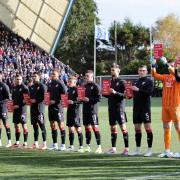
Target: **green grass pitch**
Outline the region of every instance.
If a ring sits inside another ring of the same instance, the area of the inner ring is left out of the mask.
[[[180,179],[180,159],[161,159],[156,156],[164,150],[163,139],[163,132],[161,118],[161,98],[152,98],[152,122],[154,137],[153,149],[154,153],[153,157],[145,158],[143,156],[135,157],[123,157],[119,155],[123,149],[123,142],[122,135],[119,128],[117,144],[118,153],[114,155],[107,155],[105,154],[97,155],[93,153],[87,153],[81,154],[74,152],[58,152],[34,150],[24,150],[20,149],[14,150],[8,149],[4,147],[0,148],[0,179],[74,179],[91,179],[95,180],[100,179],[126,179],[130,180],[141,179]],[[99,110],[99,115],[102,143],[102,147],[104,152],[108,150],[111,144],[110,139],[110,133],[108,121],[107,106],[107,101],[103,100],[100,105]],[[127,126],[128,126],[130,142],[130,153],[135,149],[134,132],[132,121],[132,101],[128,100],[126,104],[126,109],[128,120]],[[180,145],[178,141],[178,137],[173,126],[172,127],[172,138],[171,149],[174,153],[180,151]],[[147,147],[146,138],[146,134],[143,129],[142,148],[143,153]],[[51,134],[49,126],[49,122],[47,119],[46,124],[47,127],[48,145],[51,145]],[[31,125],[29,123],[29,138],[28,142],[30,146],[33,142],[33,133]],[[6,138],[5,131],[3,128],[2,141],[4,146],[6,143]],[[94,135],[92,138],[92,150],[95,150],[96,146]],[[14,143],[14,131],[13,124],[10,122],[12,133],[12,140]],[[75,146],[78,148],[77,136],[76,134]],[[66,142],[67,147],[69,143],[67,135]],[[9,121],[12,121],[11,115],[9,115]],[[21,143],[24,137],[21,134]],[[60,135],[58,134],[59,140],[60,142]],[[40,140],[41,138],[41,132],[40,134]]]

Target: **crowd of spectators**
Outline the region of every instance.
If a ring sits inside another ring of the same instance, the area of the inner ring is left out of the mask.
[[[65,65],[57,59],[51,56],[44,51],[39,48],[28,40],[24,40],[23,38],[9,30],[4,24],[0,22],[0,71],[4,76],[4,80],[8,85],[11,88],[14,84],[15,77],[17,73],[22,75],[24,80],[25,84],[27,84],[31,82],[31,76],[34,71],[39,72],[41,76],[41,80],[45,83],[47,83],[52,69],[59,69],[60,73],[60,78],[66,83],[67,83],[68,77],[73,71],[70,69],[68,65],[67,66]]]

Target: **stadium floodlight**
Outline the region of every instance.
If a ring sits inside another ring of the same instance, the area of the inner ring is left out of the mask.
[[[47,52],[53,55],[64,27],[66,21],[71,8],[73,4],[74,0],[18,0],[0,0],[0,21],[3,23],[14,32],[17,33],[25,39],[28,39],[34,43]]]

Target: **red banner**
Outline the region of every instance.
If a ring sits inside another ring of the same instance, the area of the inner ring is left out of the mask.
[[[83,100],[85,96],[85,87],[84,86],[81,86],[77,87],[78,96],[79,100]]]
[[[160,59],[163,55],[163,44],[154,44],[154,58],[156,59]]]
[[[8,112],[13,112],[14,111],[13,106],[13,101],[12,100],[8,100],[7,102],[7,106]]]
[[[102,83],[102,95],[110,95],[110,80],[103,80]]]
[[[61,104],[63,108],[67,108],[68,106],[68,94],[61,94]]]
[[[31,100],[29,94],[25,93],[27,94],[23,94],[23,97],[25,101],[26,105],[31,105]]]
[[[132,81],[128,80],[126,81],[125,82],[125,94],[128,99],[131,99],[133,96],[132,85]]]
[[[45,105],[49,105],[50,103],[50,93],[49,92],[45,92],[44,95],[44,103]]]

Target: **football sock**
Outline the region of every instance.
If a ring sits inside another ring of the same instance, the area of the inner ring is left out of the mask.
[[[98,145],[102,144],[101,143],[101,139],[100,132],[99,131],[95,131],[97,132],[93,132],[95,133],[95,136],[97,144]]]
[[[61,140],[62,144],[65,144],[65,130],[64,129],[60,131],[61,133]]]
[[[135,135],[136,147],[141,147],[141,141],[142,135],[141,130],[136,130]]]
[[[111,139],[112,147],[116,147],[117,135],[118,134],[112,133],[111,134]]]
[[[118,133],[117,128],[112,128],[111,131],[111,141],[112,147],[116,147],[117,135]]]
[[[85,131],[86,131],[85,136],[86,134],[86,144],[88,144],[88,146],[91,142],[91,129],[90,128],[86,128]]]
[[[147,134],[147,140],[148,148],[151,148],[152,147],[153,139],[153,135],[152,130],[146,130]]]
[[[123,130],[123,132],[122,130],[123,136],[125,148],[128,148],[129,147],[129,143],[128,134],[127,130]]]
[[[99,129],[98,127],[93,127],[93,129],[95,136],[97,145],[100,145],[101,143],[101,138],[100,134]]]
[[[16,141],[16,142],[19,141],[20,137],[20,130],[21,129],[17,128],[15,133]]]
[[[57,129],[53,129],[52,132],[52,137],[54,145],[56,142],[57,144]]]
[[[81,146],[83,146],[83,136],[82,132],[78,132],[78,138],[80,147]]]
[[[38,141],[39,131],[38,125],[36,124],[33,125],[34,133],[34,141]]]
[[[164,129],[164,139],[165,149],[168,150],[170,149],[171,133],[171,131],[168,127],[168,129]]]
[[[39,124],[42,134],[43,143],[44,142],[46,141],[46,129],[44,124]]]
[[[24,129],[24,142],[27,142],[28,136],[28,129]]]
[[[69,135],[70,146],[72,146],[74,143],[74,133],[72,132],[70,132]]]
[[[11,131],[9,127],[7,129],[6,127],[6,132],[8,140],[12,139],[11,138]]]

